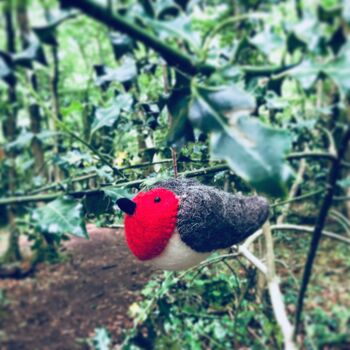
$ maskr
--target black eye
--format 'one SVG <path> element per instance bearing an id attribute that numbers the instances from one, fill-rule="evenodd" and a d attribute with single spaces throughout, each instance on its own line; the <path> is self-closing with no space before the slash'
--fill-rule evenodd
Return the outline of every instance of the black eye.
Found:
<path id="1" fill-rule="evenodd" d="M 155 197 L 154 200 L 155 203 L 157 203 L 161 201 L 161 198 L 159 197 Z"/>

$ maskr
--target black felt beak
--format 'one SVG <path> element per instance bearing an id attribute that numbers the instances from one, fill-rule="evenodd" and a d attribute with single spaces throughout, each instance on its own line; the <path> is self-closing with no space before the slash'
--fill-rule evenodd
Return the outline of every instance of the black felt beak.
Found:
<path id="1" fill-rule="evenodd" d="M 126 213 L 130 215 L 134 214 L 134 213 L 136 209 L 136 203 L 131 200 L 127 198 L 119 198 L 116 203 L 121 210 Z"/>

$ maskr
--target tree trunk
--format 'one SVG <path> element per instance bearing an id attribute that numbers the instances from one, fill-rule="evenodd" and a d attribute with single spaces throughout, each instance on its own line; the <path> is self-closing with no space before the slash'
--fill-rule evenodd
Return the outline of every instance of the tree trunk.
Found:
<path id="1" fill-rule="evenodd" d="M 30 32 L 30 27 L 29 20 L 27 12 L 27 0 L 18 1 L 17 14 L 17 20 L 20 32 L 20 37 L 23 50 L 28 46 L 28 39 Z M 42 142 L 36 137 L 34 137 L 31 144 L 31 150 L 34 158 L 35 164 L 35 174 L 42 174 L 47 177 L 45 166 L 44 156 L 44 152 Z M 40 112 L 40 108 L 38 104 L 34 102 L 29 107 L 30 122 L 30 126 L 31 132 L 35 135 L 39 134 L 41 130 L 41 123 L 42 117 Z M 38 87 L 37 78 L 34 72 L 31 77 L 28 74 L 27 78 L 30 82 L 34 91 L 38 92 Z"/>
<path id="2" fill-rule="evenodd" d="M 15 77 L 8 87 L 8 107 L 6 119 L 5 118 L 3 129 L 7 142 L 14 141 L 17 135 L 17 110 L 16 81 Z M 15 214 L 15 209 L 11 206 L 7 206 L 7 215 L 10 228 L 10 234 L 7 251 L 2 259 L 4 263 L 8 263 L 15 262 L 21 259 L 20 250 L 18 240 L 19 233 L 16 227 Z M 12 53 L 16 52 L 15 43 L 15 34 L 12 16 L 12 1 L 5 2 L 4 11 L 5 27 L 7 43 L 7 52 Z M 15 165 L 15 161 L 16 155 L 15 151 L 7 151 L 6 156 L 10 161 L 10 165 L 8 170 L 7 183 L 7 191 L 11 194 L 15 191 L 17 183 L 17 177 Z"/>

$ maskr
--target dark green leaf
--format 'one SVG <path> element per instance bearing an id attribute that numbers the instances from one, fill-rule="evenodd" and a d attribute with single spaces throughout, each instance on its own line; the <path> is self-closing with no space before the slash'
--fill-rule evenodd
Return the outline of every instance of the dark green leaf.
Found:
<path id="1" fill-rule="evenodd" d="M 131 82 L 135 80 L 137 75 L 137 67 L 135 61 L 131 57 L 127 57 L 121 66 L 115 69 L 112 69 L 108 67 L 105 67 L 103 74 L 97 77 L 96 84 L 99 86 L 106 83 L 110 83 L 116 81 L 122 83 L 126 83 Z"/>
<path id="2" fill-rule="evenodd" d="M 275 50 L 279 50 L 284 49 L 285 45 L 285 41 L 284 40 L 281 36 L 277 34 L 269 27 L 265 27 L 264 31 L 259 33 L 253 37 L 253 38 L 249 41 L 267 56 L 271 55 L 271 52 Z"/>
<path id="3" fill-rule="evenodd" d="M 0 52 L 0 79 L 5 81 L 7 84 L 11 84 L 15 81 L 15 77 L 13 69 L 13 61 L 10 55 L 5 52 L 1 51 Z"/>
<path id="4" fill-rule="evenodd" d="M 218 89 L 197 88 L 192 99 L 189 116 L 194 126 L 211 133 L 211 152 L 215 157 L 226 160 L 230 166 L 238 175 L 251 184 L 258 190 L 276 196 L 283 194 L 286 189 L 286 181 L 292 172 L 284 161 L 285 154 L 291 149 L 291 138 L 288 132 L 267 127 L 257 120 L 244 116 L 254 109 L 255 105 L 253 97 L 235 86 L 229 86 Z"/>
<path id="5" fill-rule="evenodd" d="M 31 69 L 34 62 L 35 61 L 40 63 L 43 65 L 47 65 L 47 63 L 44 51 L 40 43 L 37 38 L 33 35 L 33 36 L 29 38 L 27 48 L 21 52 L 14 55 L 13 58 L 14 63 L 17 65 L 23 66 L 23 67 Z"/>
<path id="6" fill-rule="evenodd" d="M 126 54 L 131 53 L 134 47 L 134 43 L 133 41 L 128 35 L 122 34 L 118 32 L 111 32 L 110 34 L 110 38 L 113 49 L 114 55 L 116 60 L 118 60 Z"/>
<path id="7" fill-rule="evenodd" d="M 49 17 L 47 24 L 41 26 L 37 26 L 32 28 L 34 32 L 37 36 L 41 42 L 50 45 L 57 45 L 56 30 L 57 26 L 67 19 L 72 18 L 76 16 L 77 12 L 73 10 L 62 10 L 62 8 L 59 12 L 54 14 Z"/>
<path id="8" fill-rule="evenodd" d="M 227 129 L 223 131 L 213 133 L 211 137 L 211 150 L 214 156 L 226 160 L 229 165 L 238 175 L 251 184 L 258 190 L 274 196 L 280 196 L 286 193 L 286 182 L 291 174 L 290 168 L 286 165 L 284 160 L 285 156 L 291 149 L 291 138 L 288 131 L 270 128 L 264 125 L 260 121 L 245 117 L 240 117 L 237 122 L 234 128 Z"/>
<path id="9" fill-rule="evenodd" d="M 254 110 L 255 106 L 255 100 L 251 95 L 234 85 L 229 86 L 208 89 L 210 88 L 197 88 L 195 95 L 191 102 L 189 113 L 189 118 L 193 126 L 207 132 L 215 130 L 221 130 L 226 123 L 234 119 L 237 115 L 248 114 Z"/>
<path id="10" fill-rule="evenodd" d="M 306 11 L 304 14 L 303 20 L 297 23 L 294 27 L 294 32 L 297 38 L 306 44 L 310 51 L 315 51 L 317 48 L 321 38 L 323 31 L 320 26 L 320 24 L 315 16 L 310 12 Z"/>
<path id="11" fill-rule="evenodd" d="M 7 144 L 6 147 L 7 150 L 22 150 L 30 145 L 31 142 L 34 136 L 35 135 L 31 132 L 30 132 L 23 130 L 17 138 L 13 141 Z"/>
<path id="12" fill-rule="evenodd" d="M 308 59 L 307 59 L 302 62 L 302 63 L 295 67 L 290 70 L 289 73 L 290 75 L 298 80 L 304 89 L 310 89 L 313 85 L 321 72 L 321 65 Z"/>
<path id="13" fill-rule="evenodd" d="M 106 213 L 112 214 L 116 211 L 115 206 L 116 201 L 120 198 L 132 198 L 133 194 L 122 188 L 113 187 L 112 185 L 108 187 L 103 187 L 100 192 L 90 194 L 85 197 L 83 201 L 84 209 L 87 214 L 93 214 L 96 216 L 103 214 L 108 214 Z"/>
<path id="14" fill-rule="evenodd" d="M 60 236 L 67 234 L 79 237 L 83 237 L 87 238 L 88 236 L 85 225 L 83 207 L 81 202 L 70 197 L 63 197 L 57 199 L 38 209 L 33 212 L 33 218 L 39 230 L 42 232 Z"/>
<path id="15" fill-rule="evenodd" d="M 338 180 L 337 183 L 340 187 L 345 188 L 349 188 L 350 186 L 350 176 L 347 177 L 341 180 Z"/>
<path id="16" fill-rule="evenodd" d="M 145 23 L 152 27 L 157 33 L 161 39 L 175 38 L 177 39 L 181 38 L 184 40 L 194 48 L 198 49 L 200 45 L 200 37 L 198 33 L 193 31 L 191 27 L 191 23 L 190 18 L 185 15 L 181 15 L 171 20 L 164 21 L 149 19 L 147 18 L 143 19 Z"/>
<path id="17" fill-rule="evenodd" d="M 337 57 L 333 60 L 324 65 L 323 68 L 324 73 L 328 75 L 337 85 L 340 90 L 344 95 L 350 92 L 350 78 L 349 80 L 350 74 L 350 40 L 342 48 Z"/>

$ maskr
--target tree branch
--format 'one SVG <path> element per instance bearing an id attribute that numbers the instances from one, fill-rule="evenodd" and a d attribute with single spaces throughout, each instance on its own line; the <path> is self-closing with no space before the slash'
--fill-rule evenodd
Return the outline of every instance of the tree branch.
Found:
<path id="1" fill-rule="evenodd" d="M 304 299 L 312 272 L 312 268 L 325 222 L 327 215 L 332 203 L 336 182 L 339 176 L 341 166 L 341 162 L 345 154 L 350 137 L 350 127 L 348 127 L 341 141 L 338 152 L 338 156 L 333 162 L 329 176 L 328 187 L 326 191 L 313 234 L 304 270 L 303 277 L 299 293 L 295 318 L 294 338 L 299 333 L 300 324 L 303 308 Z"/>
<path id="2" fill-rule="evenodd" d="M 63 195 L 68 195 L 76 198 L 80 198 L 86 195 L 91 195 L 100 193 L 104 193 L 102 189 L 89 189 L 91 190 L 72 192 L 65 193 L 63 192 L 57 192 L 50 194 L 39 195 L 25 196 L 12 197 L 0 199 L 0 205 L 21 204 L 32 202 L 47 202 L 59 197 Z M 229 169 L 227 165 L 217 165 L 210 167 L 179 173 L 179 176 L 188 177 L 188 178 L 211 174 L 227 170 Z M 137 180 L 115 184 L 102 184 L 101 187 L 111 186 L 118 187 L 126 188 L 135 187 L 139 187 L 146 179 Z"/>
<path id="3" fill-rule="evenodd" d="M 329 152 L 321 151 L 306 151 L 302 152 L 294 152 L 287 155 L 286 159 L 290 160 L 304 158 L 325 158 L 331 160 L 336 160 L 337 156 Z"/>
<path id="4" fill-rule="evenodd" d="M 107 8 L 92 0 L 59 0 L 63 6 L 72 6 L 79 9 L 89 16 L 115 30 L 126 34 L 136 40 L 140 41 L 157 52 L 166 60 L 168 64 L 190 75 L 195 75 L 200 73 L 209 75 L 215 71 L 215 67 L 211 65 L 196 62 L 189 56 L 159 40 L 156 36 L 147 31 L 147 29 L 142 27 L 115 13 L 110 12 Z"/>

